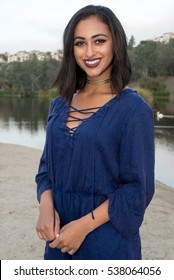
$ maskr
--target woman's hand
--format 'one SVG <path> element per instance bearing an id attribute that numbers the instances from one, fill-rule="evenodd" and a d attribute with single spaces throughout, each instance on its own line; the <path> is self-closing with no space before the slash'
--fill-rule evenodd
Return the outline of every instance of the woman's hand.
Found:
<path id="1" fill-rule="evenodd" d="M 62 227 L 60 231 L 60 235 L 56 236 L 56 239 L 51 243 L 48 245 L 52 248 L 57 248 L 61 249 L 62 253 L 68 252 L 72 256 L 79 248 L 88 234 L 93 231 L 100 226 L 104 224 L 110 220 L 110 218 L 108 214 L 108 200 L 104 202 L 94 210 L 93 214 L 94 214 L 95 219 L 92 219 L 91 213 L 88 214 L 77 220 L 75 220 Z"/>
<path id="2" fill-rule="evenodd" d="M 60 221 L 58 213 L 55 210 L 46 208 L 42 208 L 41 210 L 40 208 L 40 213 L 38 221 L 36 226 L 36 230 L 38 235 L 40 239 L 42 239 L 46 241 L 50 241 L 55 239 L 57 234 L 59 234 L 60 230 Z M 55 211 L 55 228 L 54 225 L 54 212 L 52 211 Z"/>
<path id="3" fill-rule="evenodd" d="M 47 241 L 50 241 L 55 239 L 58 233 L 59 235 L 60 231 L 60 219 L 58 213 L 54 210 L 52 200 L 52 196 L 51 191 L 45 191 L 42 195 L 40 205 L 40 212 L 38 221 L 36 226 L 36 230 L 38 235 L 40 239 Z M 54 219 L 54 215 L 55 217 L 55 222 Z"/>
<path id="4" fill-rule="evenodd" d="M 63 227 L 62 227 L 60 231 L 60 235 L 51 243 L 48 245 L 52 248 L 57 248 L 61 249 L 62 254 L 63 253 L 67 252 L 71 255 L 73 255 L 79 248 L 88 234 L 89 232 L 89 230 L 87 226 L 83 221 L 83 218 L 76 220 L 69 223 Z"/>

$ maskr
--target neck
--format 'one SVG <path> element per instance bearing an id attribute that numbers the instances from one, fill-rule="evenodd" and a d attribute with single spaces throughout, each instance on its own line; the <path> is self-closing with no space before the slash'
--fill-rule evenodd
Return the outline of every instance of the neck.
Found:
<path id="1" fill-rule="evenodd" d="M 101 84 L 105 84 L 110 82 L 111 80 L 112 79 L 98 80 L 91 80 L 87 79 L 86 82 L 88 84 L 95 84 L 93 85 Z"/>

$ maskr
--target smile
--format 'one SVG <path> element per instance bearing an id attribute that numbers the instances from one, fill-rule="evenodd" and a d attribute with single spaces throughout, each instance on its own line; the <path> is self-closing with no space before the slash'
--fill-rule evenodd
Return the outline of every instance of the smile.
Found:
<path id="1" fill-rule="evenodd" d="M 86 66 L 92 68 L 90 67 L 94 67 L 98 66 L 101 60 L 102 59 L 97 59 L 93 60 L 84 60 L 84 62 Z"/>

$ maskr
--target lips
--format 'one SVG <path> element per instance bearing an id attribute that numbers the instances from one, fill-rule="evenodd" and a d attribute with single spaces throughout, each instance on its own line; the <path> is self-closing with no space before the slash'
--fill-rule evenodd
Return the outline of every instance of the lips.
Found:
<path id="1" fill-rule="evenodd" d="M 100 63 L 101 59 L 96 59 L 92 60 L 84 60 L 84 62 L 87 67 L 92 68 L 97 67 Z"/>

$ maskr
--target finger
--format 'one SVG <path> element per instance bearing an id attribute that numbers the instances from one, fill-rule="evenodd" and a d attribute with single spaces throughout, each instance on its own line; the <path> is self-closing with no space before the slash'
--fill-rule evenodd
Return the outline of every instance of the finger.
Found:
<path id="1" fill-rule="evenodd" d="M 77 251 L 74 249 L 70 249 L 69 251 L 68 249 L 68 254 L 71 255 L 72 255 Z"/>
<path id="2" fill-rule="evenodd" d="M 49 226 L 45 227 L 44 228 L 40 230 L 40 234 L 41 233 L 43 238 L 47 241 L 51 241 L 55 239 L 55 234 L 53 230 L 53 227 Z"/>
<path id="3" fill-rule="evenodd" d="M 39 239 L 43 240 L 45 238 L 43 238 L 41 233 L 39 232 L 37 232 L 37 234 L 39 238 Z"/>
<path id="4" fill-rule="evenodd" d="M 66 246 L 60 242 L 59 238 L 56 238 L 54 241 L 49 244 L 49 247 L 52 248 L 58 248 L 60 249 Z"/>
<path id="5" fill-rule="evenodd" d="M 63 253 L 65 253 L 69 251 L 70 250 L 68 246 L 67 248 L 66 246 L 62 248 L 61 251 Z"/>
<path id="6" fill-rule="evenodd" d="M 44 233 L 44 232 L 39 229 L 36 228 L 36 231 L 38 235 L 39 239 L 44 240 L 48 241 L 47 240 L 47 239 Z"/>
<path id="7" fill-rule="evenodd" d="M 46 230 L 40 230 L 38 231 L 37 231 L 39 238 L 46 241 L 51 241 L 55 239 L 55 236 L 53 231 L 51 229 L 50 231 Z"/>
<path id="8" fill-rule="evenodd" d="M 60 232 L 59 228 L 56 228 L 55 226 L 54 233 L 55 238 L 58 238 L 60 234 Z"/>
<path id="9" fill-rule="evenodd" d="M 42 240 L 48 241 L 49 239 L 47 237 L 44 233 L 39 233 L 39 236 L 41 236 L 39 237 Z M 41 237 L 41 238 L 40 237 Z"/>
<path id="10" fill-rule="evenodd" d="M 55 225 L 54 232 L 55 238 L 58 238 L 60 234 L 60 228 L 56 226 Z"/>
<path id="11" fill-rule="evenodd" d="M 55 224 L 54 231 L 56 239 L 58 237 L 56 236 L 60 234 L 60 220 L 59 220 L 57 212 L 55 212 Z"/>

